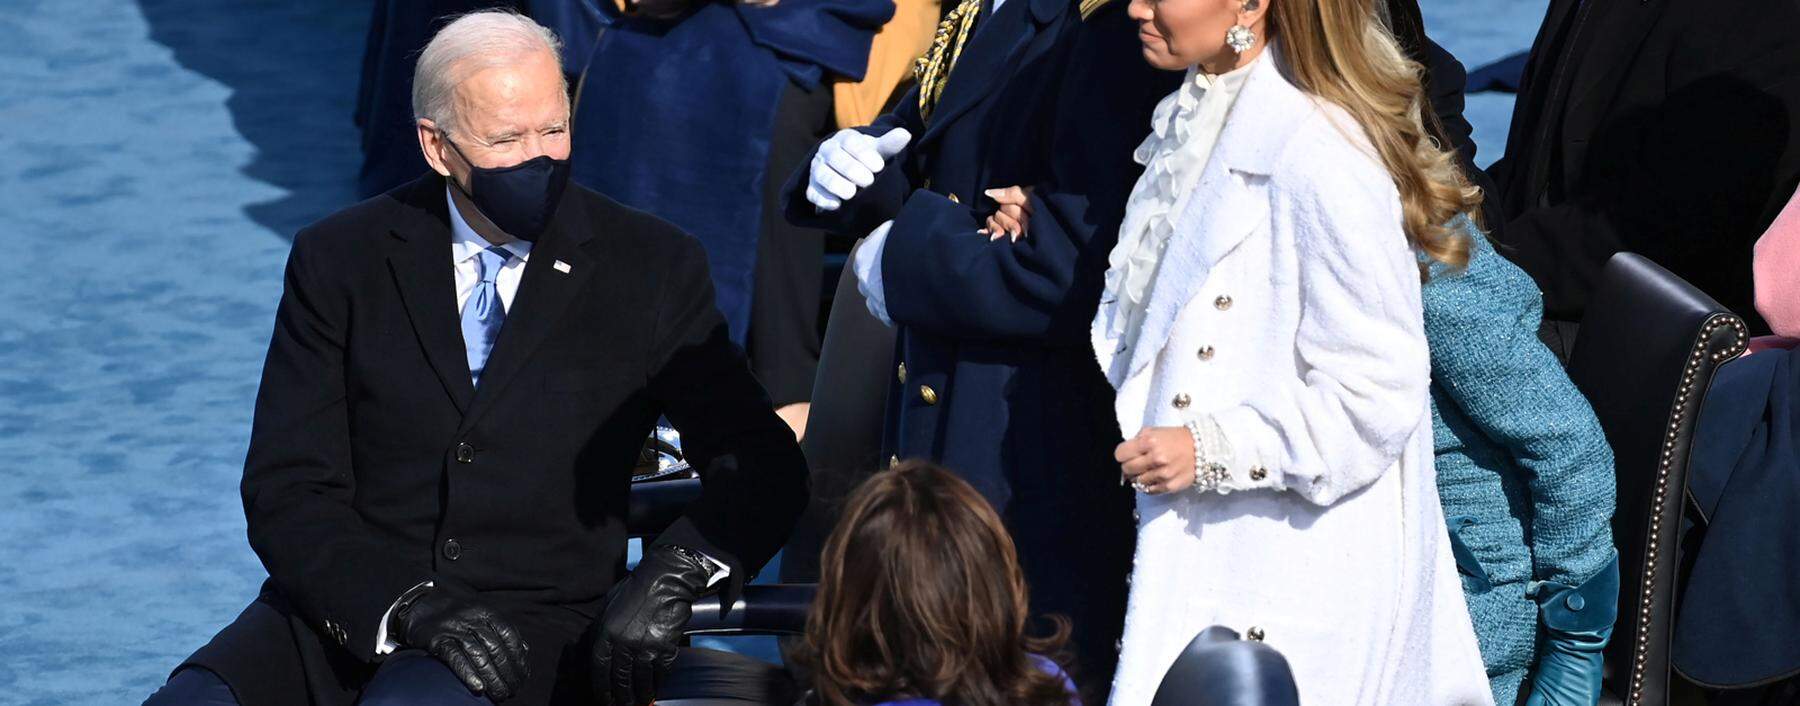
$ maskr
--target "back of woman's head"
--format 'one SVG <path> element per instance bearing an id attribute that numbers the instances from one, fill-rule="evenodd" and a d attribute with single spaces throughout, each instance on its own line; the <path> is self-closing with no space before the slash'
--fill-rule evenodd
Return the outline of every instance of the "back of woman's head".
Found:
<path id="1" fill-rule="evenodd" d="M 854 704 L 920 697 L 960 706 L 1071 703 L 1061 677 L 1045 671 L 1034 656 L 1057 652 L 1066 637 L 1066 626 L 1059 621 L 1056 635 L 1041 639 L 1026 636 L 1028 595 L 1013 543 L 997 514 L 973 488 L 941 467 L 911 461 L 871 478 L 851 496 L 837 527 L 824 546 L 819 592 L 807 626 L 806 645 L 801 658 L 814 674 L 816 695 L 826 704 Z"/>
<path id="2" fill-rule="evenodd" d="M 1345 109 L 1364 130 L 1399 191 L 1403 208 L 1405 232 L 1414 246 L 1433 259 L 1456 267 L 1466 264 L 1470 247 L 1461 227 L 1454 222 L 1459 214 L 1477 218 L 1482 195 L 1461 172 L 1449 145 L 1443 145 L 1426 126 L 1434 119 L 1423 86 L 1424 68 L 1407 55 L 1383 21 L 1376 3 L 1385 0 L 1269 0 L 1271 34 L 1290 77 L 1299 87 Z"/>

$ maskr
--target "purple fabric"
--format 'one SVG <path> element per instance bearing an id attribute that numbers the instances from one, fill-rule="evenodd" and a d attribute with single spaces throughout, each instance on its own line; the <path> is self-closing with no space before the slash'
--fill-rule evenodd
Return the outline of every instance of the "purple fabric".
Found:
<path id="1" fill-rule="evenodd" d="M 1065 687 L 1071 694 L 1073 706 L 1082 706 L 1075 685 L 1071 679 L 1053 660 L 1041 655 L 1032 655 L 1034 659 L 1042 670 L 1060 677 Z M 941 706 L 939 701 L 927 699 L 912 699 L 908 700 L 882 702 L 871 706 Z"/>

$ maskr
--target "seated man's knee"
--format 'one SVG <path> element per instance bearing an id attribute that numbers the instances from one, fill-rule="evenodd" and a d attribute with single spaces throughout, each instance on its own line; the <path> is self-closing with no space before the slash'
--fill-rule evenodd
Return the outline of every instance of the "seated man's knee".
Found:
<path id="1" fill-rule="evenodd" d="M 446 666 L 434 657 L 419 652 L 392 656 L 381 667 L 359 698 L 357 706 L 492 706 L 493 702 L 485 697 L 475 694 Z"/>
<path id="2" fill-rule="evenodd" d="M 238 706 L 238 702 L 227 684 L 215 673 L 202 667 L 182 667 L 157 691 L 144 702 L 144 706 Z"/>

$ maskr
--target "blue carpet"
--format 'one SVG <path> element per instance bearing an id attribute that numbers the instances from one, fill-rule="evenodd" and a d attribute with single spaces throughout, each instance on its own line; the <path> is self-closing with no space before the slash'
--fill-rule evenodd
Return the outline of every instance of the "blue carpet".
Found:
<path id="1" fill-rule="evenodd" d="M 252 597 L 264 573 L 246 544 L 237 488 L 255 393 L 289 239 L 296 228 L 352 201 L 359 139 L 350 121 L 369 7 L 364 3 L 321 0 L 5 0 L 0 24 L 0 234 L 8 246 L 0 257 L 0 538 L 0 704 L 138 703 L 178 660 L 203 643 Z M 1424 0 L 1432 34 L 1474 67 L 1526 47 L 1540 19 L 1544 0 Z M 1475 96 L 1470 105 L 1485 163 L 1499 155 L 1512 97 Z M 768 657 L 766 641 L 742 649 Z"/>
<path id="2" fill-rule="evenodd" d="M 359 148 L 350 115 L 367 9 L 354 3 L 8 0 L 0 19 L 0 151 L 0 213 L 5 214 L 6 254 L 0 261 L 0 468 L 0 644 L 0 701 L 25 704 L 136 703 L 156 687 L 178 659 L 205 641 L 252 598 L 264 572 L 247 546 L 237 491 L 254 393 L 293 227 L 348 201 Z"/>

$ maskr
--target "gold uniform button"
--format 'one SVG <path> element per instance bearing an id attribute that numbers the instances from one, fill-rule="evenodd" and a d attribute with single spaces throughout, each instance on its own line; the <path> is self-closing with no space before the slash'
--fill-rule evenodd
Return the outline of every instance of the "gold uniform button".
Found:
<path id="1" fill-rule="evenodd" d="M 1246 636 L 1250 641 L 1259 642 L 1263 642 L 1265 638 L 1265 633 L 1263 629 L 1259 627 L 1252 626 L 1247 631 Z"/>
<path id="2" fill-rule="evenodd" d="M 898 381 L 902 384 L 906 383 L 907 375 L 907 370 L 905 365 L 903 362 L 897 365 L 897 375 Z"/>
<path id="3" fill-rule="evenodd" d="M 937 393 L 934 389 L 927 385 L 921 385 L 919 388 L 919 395 L 922 401 L 927 405 L 933 405 L 937 404 L 939 398 Z"/>
<path id="4" fill-rule="evenodd" d="M 949 194 L 947 198 L 951 202 L 956 204 L 960 204 L 960 200 L 958 196 L 954 194 Z"/>
<path id="5" fill-rule="evenodd" d="M 1172 399 L 1172 405 L 1178 409 L 1185 409 L 1189 407 L 1191 403 L 1191 399 L 1189 395 L 1185 393 L 1179 393 Z"/>
<path id="6" fill-rule="evenodd" d="M 1199 359 L 1203 361 L 1210 361 L 1214 356 L 1216 352 L 1213 346 L 1207 345 L 1201 347 L 1197 353 Z"/>
<path id="7" fill-rule="evenodd" d="M 1224 311 L 1230 309 L 1233 303 L 1233 299 L 1228 295 L 1220 295 L 1215 299 L 1214 304 L 1215 308 L 1221 311 Z"/>
<path id="8" fill-rule="evenodd" d="M 888 465 L 890 469 L 896 468 L 900 464 L 900 460 L 897 455 L 895 455 L 890 457 L 889 463 Z"/>

